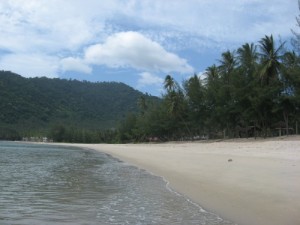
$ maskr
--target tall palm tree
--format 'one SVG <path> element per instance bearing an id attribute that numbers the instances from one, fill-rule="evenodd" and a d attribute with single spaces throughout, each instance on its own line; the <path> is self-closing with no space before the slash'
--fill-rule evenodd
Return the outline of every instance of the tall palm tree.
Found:
<path id="1" fill-rule="evenodd" d="M 257 96 L 256 90 L 257 82 L 256 84 L 255 74 L 257 73 L 258 65 L 258 58 L 259 58 L 256 45 L 252 43 L 246 43 L 239 48 L 238 48 L 237 52 L 237 56 L 239 67 L 239 72 L 235 92 L 236 109 L 238 109 L 236 117 L 240 124 L 246 125 L 252 121 L 252 122 L 256 120 L 256 108 L 252 106 L 255 104 L 253 98 Z"/>
<path id="2" fill-rule="evenodd" d="M 214 64 L 206 69 L 205 73 L 206 77 L 205 82 L 206 89 L 207 89 L 209 93 L 212 92 L 214 93 L 215 92 L 218 90 L 220 81 L 219 68 Z"/>
<path id="3" fill-rule="evenodd" d="M 255 67 L 257 63 L 258 57 L 257 48 L 252 42 L 251 44 L 247 43 L 241 46 L 237 51 L 239 63 L 242 68 L 248 74 L 246 75 L 250 75 L 250 74 Z"/>
<path id="4" fill-rule="evenodd" d="M 205 73 L 204 73 L 206 77 L 205 82 L 206 87 L 209 89 L 212 88 L 213 90 L 215 85 L 216 86 L 219 81 L 219 69 L 215 64 L 211 66 L 206 69 Z"/>
<path id="5" fill-rule="evenodd" d="M 167 109 L 168 112 L 170 117 L 174 119 L 174 121 L 183 123 L 186 129 L 188 134 L 191 134 L 190 130 L 188 126 L 184 117 L 185 117 L 186 111 L 186 100 L 182 89 L 181 88 L 173 78 L 169 75 L 167 75 L 164 82 L 164 87 L 167 91 L 167 93 L 165 97 Z"/>
<path id="6" fill-rule="evenodd" d="M 272 35 L 270 36 L 266 36 L 259 41 L 260 45 L 259 44 L 260 49 L 261 63 L 262 69 L 261 67 L 260 76 L 260 77 L 263 83 L 264 80 L 267 85 L 268 85 L 271 79 L 275 79 L 278 78 L 280 66 L 281 65 L 279 52 L 282 50 L 284 43 L 283 43 L 276 49 L 274 40 Z"/>
<path id="7" fill-rule="evenodd" d="M 184 86 L 185 93 L 189 103 L 190 107 L 192 107 L 192 111 L 195 112 L 199 111 L 200 109 L 203 105 L 204 101 L 205 89 L 198 75 L 194 74 L 194 76 L 189 79 L 190 80 L 185 81 Z"/>
<path id="8" fill-rule="evenodd" d="M 171 75 L 167 75 L 165 78 L 164 83 L 164 87 L 167 91 L 168 92 L 174 91 L 176 87 L 176 83 Z"/>
<path id="9" fill-rule="evenodd" d="M 193 74 L 195 75 L 189 79 L 190 80 L 185 81 L 184 86 L 185 92 L 190 101 L 195 102 L 199 101 L 200 97 L 201 99 L 203 95 L 203 88 L 202 83 L 200 79 L 197 74 Z"/>
<path id="10" fill-rule="evenodd" d="M 217 66 L 215 64 L 211 66 L 206 69 L 205 74 L 208 77 L 206 78 L 209 82 L 209 80 L 214 80 L 218 78 L 219 76 L 219 74 Z"/>
<path id="11" fill-rule="evenodd" d="M 184 84 L 185 95 L 186 95 L 188 107 L 188 112 L 189 121 L 191 122 L 190 125 L 193 130 L 193 132 L 197 132 L 195 134 L 199 135 L 200 130 L 203 131 L 204 129 L 204 119 L 206 115 L 206 100 L 205 102 L 206 89 L 202 82 L 200 78 L 197 74 L 194 74 L 194 76 L 187 80 Z"/>
<path id="12" fill-rule="evenodd" d="M 227 51 L 223 53 L 222 54 L 222 59 L 218 61 L 221 63 L 220 67 L 220 71 L 225 81 L 228 85 L 230 81 L 231 72 L 232 73 L 236 65 L 236 61 L 235 57 L 234 52 Z"/>
<path id="13" fill-rule="evenodd" d="M 274 99 L 277 99 L 281 92 L 281 86 L 279 80 L 280 80 L 281 58 L 280 52 L 283 48 L 284 43 L 277 48 L 273 39 L 273 35 L 269 36 L 266 36 L 259 41 L 259 45 L 260 53 L 259 51 L 260 60 L 259 77 L 260 75 L 261 86 L 259 87 L 257 86 L 256 96 L 254 96 L 256 104 L 255 103 L 255 107 L 264 135 L 267 137 L 268 129 L 274 121 L 275 118 L 272 116 L 272 112 L 276 111 L 276 105 Z"/>
<path id="14" fill-rule="evenodd" d="M 219 68 L 214 64 L 206 69 L 205 76 L 206 74 L 206 85 L 205 83 L 206 89 L 206 97 L 208 101 L 211 108 L 214 108 L 217 100 L 218 99 L 218 95 L 221 83 L 220 84 Z"/>
<path id="15" fill-rule="evenodd" d="M 236 60 L 235 52 L 225 51 L 227 52 L 222 53 L 222 56 L 220 61 L 218 61 L 222 64 L 219 66 L 222 84 L 219 91 L 218 90 L 219 99 L 218 103 L 219 107 L 219 113 L 223 114 L 222 115 L 222 119 L 221 121 L 223 128 L 224 133 L 229 131 L 232 127 L 233 121 L 232 123 L 234 117 L 232 112 L 234 107 L 235 102 L 233 94 L 235 89 L 234 82 L 234 77 L 235 79 L 237 61 Z"/>

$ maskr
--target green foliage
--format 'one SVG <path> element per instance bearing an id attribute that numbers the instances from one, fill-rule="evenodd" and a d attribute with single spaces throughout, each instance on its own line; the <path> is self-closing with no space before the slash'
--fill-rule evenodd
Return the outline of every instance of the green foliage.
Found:
<path id="1" fill-rule="evenodd" d="M 137 101 L 141 96 L 146 99 L 153 99 L 158 102 L 157 98 L 145 95 L 122 83 L 110 82 L 93 83 L 84 81 L 55 79 L 43 78 L 24 78 L 16 74 L 6 71 L 0 71 L 0 126 L 9 129 L 17 130 L 20 136 L 47 136 L 52 128 L 61 123 L 66 130 L 58 127 L 54 129 L 52 134 L 55 140 L 60 141 L 72 140 L 63 136 L 65 131 L 70 135 L 71 128 L 76 128 L 78 132 L 84 130 L 84 133 L 97 130 L 101 131 L 114 129 L 120 120 L 129 112 L 138 112 Z M 90 141 L 87 136 L 82 134 L 81 142 L 86 142 Z"/>
<path id="2" fill-rule="evenodd" d="M 235 51 L 227 51 L 222 54 L 219 61 L 220 65 L 209 66 L 205 72 L 206 78 L 202 80 L 196 75 L 191 77 L 180 86 L 171 75 L 167 75 L 164 82 L 165 93 L 162 97 L 162 101 L 158 104 L 150 104 L 141 99 L 140 104 L 142 114 L 130 115 L 124 122 L 119 131 L 122 135 L 121 142 L 133 141 L 166 140 L 190 140 L 202 138 L 246 137 L 269 136 L 279 135 L 279 129 L 285 134 L 296 133 L 297 122 L 300 118 L 300 58 L 295 52 L 284 51 L 283 43 L 277 48 L 272 36 L 266 36 L 259 41 L 258 45 L 246 43 Z"/>
<path id="3" fill-rule="evenodd" d="M 100 130 L 82 129 L 75 127 L 65 127 L 64 125 L 60 124 L 61 125 L 56 125 L 51 128 L 47 136 L 55 142 L 59 142 L 80 143 L 114 143 L 118 140 L 116 139 L 117 135 L 116 131 L 112 130 Z"/>
<path id="4" fill-rule="evenodd" d="M 21 137 L 17 130 L 10 128 L 4 127 L 0 127 L 0 140 L 7 140 L 14 141 L 21 140 Z"/>
<path id="5" fill-rule="evenodd" d="M 135 132 L 137 120 L 137 118 L 135 114 L 129 113 L 131 114 L 128 114 L 122 124 L 120 125 L 119 130 L 119 139 L 122 143 L 123 142 L 135 141 Z"/>

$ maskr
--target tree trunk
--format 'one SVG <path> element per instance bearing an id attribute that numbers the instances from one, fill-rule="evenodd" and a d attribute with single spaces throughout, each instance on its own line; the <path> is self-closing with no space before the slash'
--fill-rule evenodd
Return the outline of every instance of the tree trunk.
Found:
<path id="1" fill-rule="evenodd" d="M 285 123 L 286 131 L 286 136 L 290 135 L 289 134 L 289 129 L 288 125 L 289 117 L 287 112 L 285 111 L 284 110 L 283 115 Z"/>

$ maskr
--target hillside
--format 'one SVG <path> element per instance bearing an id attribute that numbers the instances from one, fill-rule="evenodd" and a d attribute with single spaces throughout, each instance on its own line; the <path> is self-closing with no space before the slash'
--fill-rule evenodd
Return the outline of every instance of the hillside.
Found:
<path id="1" fill-rule="evenodd" d="M 51 126 L 62 124 L 67 127 L 72 127 L 88 129 L 96 129 L 100 130 L 112 128 L 116 126 L 118 121 L 124 117 L 128 112 L 134 112 L 138 111 L 138 99 L 144 94 L 122 83 L 110 82 L 105 82 L 93 83 L 84 81 L 57 79 L 50 79 L 45 77 L 39 78 L 25 78 L 11 72 L 4 71 L 0 71 L 0 129 L 6 129 L 15 130 L 22 133 L 37 132 L 47 132 Z M 146 96 L 148 98 L 152 98 L 157 100 L 157 98 Z"/>

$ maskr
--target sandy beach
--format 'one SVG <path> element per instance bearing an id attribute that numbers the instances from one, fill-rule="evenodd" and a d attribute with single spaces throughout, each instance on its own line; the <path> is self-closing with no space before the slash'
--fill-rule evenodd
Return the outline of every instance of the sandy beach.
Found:
<path id="1" fill-rule="evenodd" d="M 170 187 L 194 201 L 206 210 L 213 212 L 226 219 L 241 225 L 295 225 L 300 224 L 300 136 L 295 136 L 284 138 L 257 140 L 243 139 L 231 141 L 209 142 L 174 143 L 152 144 L 128 144 L 120 145 L 98 144 L 70 144 L 107 153 L 133 165 L 145 169 L 158 176 L 162 176 L 170 182 Z"/>

